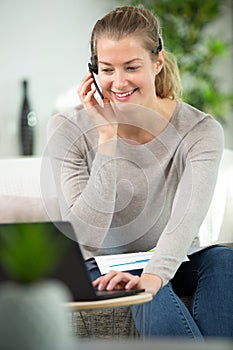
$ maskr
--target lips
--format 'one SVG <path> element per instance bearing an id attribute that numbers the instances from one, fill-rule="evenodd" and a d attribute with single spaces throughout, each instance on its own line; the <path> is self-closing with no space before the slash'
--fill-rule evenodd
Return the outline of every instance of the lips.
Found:
<path id="1" fill-rule="evenodd" d="M 116 97 L 122 99 L 123 97 L 123 99 L 128 97 L 132 95 L 137 89 L 136 87 L 135 89 L 130 91 L 119 93 L 121 92 L 113 92 Z"/>

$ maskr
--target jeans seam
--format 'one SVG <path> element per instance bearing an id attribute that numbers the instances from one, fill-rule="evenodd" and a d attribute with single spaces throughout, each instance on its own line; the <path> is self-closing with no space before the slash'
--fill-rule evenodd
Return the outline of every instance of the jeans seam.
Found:
<path id="1" fill-rule="evenodd" d="M 182 307 L 181 301 L 180 301 L 178 297 L 173 294 L 175 294 L 169 287 L 169 292 L 174 301 L 175 304 L 180 314 L 182 321 L 184 321 L 184 325 L 187 331 L 187 334 L 191 337 L 189 338 L 198 339 L 200 342 L 200 339 L 196 337 L 194 333 L 188 320 L 183 312 Z"/>
<path id="2" fill-rule="evenodd" d="M 196 270 L 196 272 L 198 276 L 197 286 L 196 287 L 195 292 L 192 299 L 192 314 L 195 321 L 196 323 L 197 317 L 197 312 L 196 312 L 198 307 L 197 306 L 198 302 L 198 298 L 200 291 L 200 271 L 198 270 Z"/>

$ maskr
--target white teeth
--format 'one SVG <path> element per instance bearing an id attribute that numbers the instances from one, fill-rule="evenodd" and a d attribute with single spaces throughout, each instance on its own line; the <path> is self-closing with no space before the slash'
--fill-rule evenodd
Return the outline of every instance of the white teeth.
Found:
<path id="1" fill-rule="evenodd" d="M 134 92 L 132 90 L 131 92 L 121 93 L 123 94 L 116 93 L 116 96 L 121 97 L 125 97 L 130 95 Z"/>

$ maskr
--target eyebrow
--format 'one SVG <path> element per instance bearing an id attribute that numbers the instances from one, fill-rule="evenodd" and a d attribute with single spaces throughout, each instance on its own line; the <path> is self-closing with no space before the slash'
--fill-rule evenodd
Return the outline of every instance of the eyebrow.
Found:
<path id="1" fill-rule="evenodd" d="M 127 64 L 126 65 L 134 62 L 135 61 L 142 61 L 142 59 L 140 58 L 135 58 L 133 59 L 123 63 L 123 64 Z M 98 62 L 100 63 L 108 66 L 112 66 L 112 64 L 107 62 L 101 61 Z"/>

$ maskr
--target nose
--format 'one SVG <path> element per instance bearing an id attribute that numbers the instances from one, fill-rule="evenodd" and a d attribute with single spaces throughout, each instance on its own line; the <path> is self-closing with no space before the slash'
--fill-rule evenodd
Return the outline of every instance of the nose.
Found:
<path id="1" fill-rule="evenodd" d="M 114 87 L 117 91 L 120 91 L 124 89 L 124 88 L 127 84 L 127 80 L 126 73 L 121 70 L 115 70 L 114 79 L 114 83 L 113 81 Z"/>

